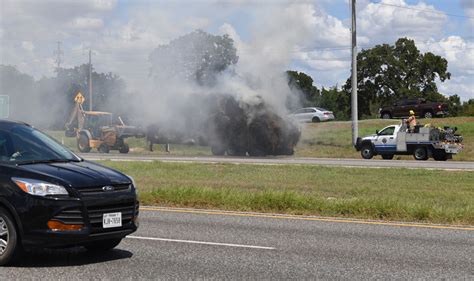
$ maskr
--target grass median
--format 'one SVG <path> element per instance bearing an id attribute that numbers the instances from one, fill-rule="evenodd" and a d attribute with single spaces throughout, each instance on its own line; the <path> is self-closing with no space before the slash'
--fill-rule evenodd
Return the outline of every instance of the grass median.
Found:
<path id="1" fill-rule="evenodd" d="M 290 165 L 205 164 L 150 162 L 106 162 L 101 163 L 122 171 L 134 177 L 138 185 L 142 204 L 164 206 L 220 209 L 225 210 L 249 211 L 375 219 L 470 225 L 474 225 L 474 173 L 466 171 L 455 171 L 383 168 L 351 168 Z"/>

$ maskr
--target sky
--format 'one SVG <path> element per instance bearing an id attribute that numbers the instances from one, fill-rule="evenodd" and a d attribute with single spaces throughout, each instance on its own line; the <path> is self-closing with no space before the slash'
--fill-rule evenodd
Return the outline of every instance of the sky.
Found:
<path id="1" fill-rule="evenodd" d="M 234 40 L 239 54 L 245 63 L 246 52 L 258 52 L 259 56 L 271 62 L 275 61 L 274 67 L 283 71 L 291 69 L 308 73 L 319 88 L 343 85 L 350 74 L 350 0 L 303 0 L 299 1 L 279 0 L 135 0 L 0 0 L 0 63 L 15 66 L 21 71 L 37 78 L 55 76 L 57 42 L 61 42 L 61 67 L 71 67 L 88 62 L 88 50 L 92 49 L 92 63 L 97 72 L 114 72 L 126 80 L 129 90 L 138 91 L 149 74 L 150 65 L 148 58 L 153 49 L 193 30 L 200 29 L 213 34 L 229 34 Z M 413 39 L 421 51 L 443 56 L 448 60 L 448 70 L 453 75 L 449 81 L 442 83 L 438 81 L 440 92 L 446 95 L 458 94 L 463 101 L 474 97 L 474 0 L 357 0 L 357 17 L 358 47 L 363 50 L 382 43 L 393 44 L 400 36 Z"/>

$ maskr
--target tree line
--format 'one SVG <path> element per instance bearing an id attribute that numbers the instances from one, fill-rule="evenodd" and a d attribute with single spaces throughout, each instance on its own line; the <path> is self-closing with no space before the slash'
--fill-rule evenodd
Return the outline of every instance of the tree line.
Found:
<path id="1" fill-rule="evenodd" d="M 10 96 L 10 119 L 17 120 L 21 120 L 43 128 L 54 129 L 63 129 L 67 119 L 68 119 L 74 105 L 74 98 L 79 91 L 87 98 L 89 86 L 89 64 L 84 64 L 68 69 L 62 68 L 58 69 L 55 77 L 43 78 L 36 80 L 31 76 L 20 72 L 14 66 L 0 65 L 0 92 L 1 94 Z M 111 73 L 99 73 L 92 71 L 92 78 L 94 97 L 94 110 L 111 111 L 124 111 L 124 109 L 117 106 L 118 103 L 114 103 L 108 102 L 112 99 L 121 97 L 124 93 L 125 89 L 125 82 L 118 75 Z M 84 105 L 84 110 L 88 109 L 88 101 Z"/>
<path id="2" fill-rule="evenodd" d="M 429 53 L 421 53 L 416 46 L 414 41 L 406 38 L 399 38 L 394 45 L 383 44 L 362 51 L 357 55 L 358 67 L 358 94 L 359 118 L 372 118 L 377 117 L 379 107 L 391 104 L 402 98 L 424 98 L 431 101 L 439 101 L 447 103 L 452 116 L 474 116 L 474 99 L 461 103 L 459 96 L 455 94 L 448 97 L 440 93 L 436 84 L 437 80 L 444 82 L 452 76 L 447 70 L 448 62 L 445 58 Z M 0 94 L 11 96 L 11 118 L 32 123 L 43 128 L 62 129 L 74 105 L 74 96 L 80 91 L 88 98 L 89 64 L 84 64 L 71 68 L 59 68 L 55 77 L 44 77 L 38 80 L 19 71 L 13 66 L 0 65 Z M 193 79 L 200 85 L 211 87 L 215 82 L 217 74 L 224 71 L 237 62 L 238 58 L 232 39 L 226 35 L 216 36 L 198 30 L 178 38 L 165 45 L 161 45 L 154 49 L 150 56 L 150 78 L 165 81 L 173 77 L 181 79 Z M 287 102 L 288 111 L 293 111 L 299 107 L 316 106 L 332 110 L 338 120 L 349 120 L 351 115 L 350 99 L 351 85 L 350 76 L 341 88 L 335 87 L 318 89 L 314 84 L 314 79 L 305 73 L 290 70 L 286 72 L 288 77 L 288 85 L 293 90 Z M 93 71 L 92 76 L 94 99 L 94 110 L 109 111 L 119 115 L 126 119 L 131 114 L 128 100 L 133 98 L 135 94 L 127 92 L 124 80 L 114 73 L 100 73 Z M 84 106 L 88 110 L 87 100 Z"/>
<path id="3" fill-rule="evenodd" d="M 440 93 L 436 84 L 436 80 L 443 82 L 451 78 L 451 74 L 447 71 L 448 62 L 445 58 L 435 55 L 431 52 L 421 53 L 416 46 L 414 41 L 406 38 L 399 38 L 394 45 L 384 44 L 362 51 L 357 55 L 358 105 L 359 118 L 370 118 L 377 117 L 378 109 L 384 105 L 390 105 L 403 98 L 424 98 L 431 101 L 447 102 L 451 116 L 463 115 L 468 116 L 474 116 L 474 99 L 461 103 L 460 98 L 457 94 L 446 96 Z M 334 87 L 327 89 L 323 88 L 319 90 L 313 83 L 313 78 L 303 72 L 287 71 L 290 87 L 299 90 L 300 103 L 304 106 L 317 106 L 326 108 L 334 112 L 338 120 L 349 120 L 351 115 L 351 78 L 349 77 L 342 88 Z"/>

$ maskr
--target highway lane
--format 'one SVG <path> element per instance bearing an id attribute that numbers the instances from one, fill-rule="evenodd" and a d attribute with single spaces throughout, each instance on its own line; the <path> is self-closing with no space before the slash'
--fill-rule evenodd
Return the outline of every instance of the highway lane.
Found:
<path id="1" fill-rule="evenodd" d="M 453 170 L 474 170 L 474 162 L 454 161 L 427 161 L 405 160 L 379 160 L 375 159 L 367 160 L 363 159 L 325 158 L 308 158 L 286 157 L 267 157 L 263 158 L 245 157 L 229 157 L 207 156 L 198 156 L 194 157 L 186 156 L 158 156 L 127 154 L 119 154 L 113 153 L 107 154 L 90 153 L 79 155 L 85 159 L 94 161 L 101 160 L 126 161 L 152 161 L 175 162 L 217 163 L 253 164 L 286 164 L 313 165 L 334 166 L 357 167 L 366 167 L 377 168 L 382 167 L 387 168 L 391 167 L 408 168 L 436 169 Z"/>
<path id="2" fill-rule="evenodd" d="M 375 222 L 340 220 L 311 217 L 295 217 L 281 216 L 271 217 L 267 215 L 223 212 L 144 208 L 141 212 L 139 231 L 127 238 L 113 251 L 100 255 L 88 253 L 81 249 L 35 251 L 13 267 L 0 268 L 1 275 L 16 279 L 95 279 L 118 280 L 147 279 L 339 279 L 359 280 L 364 279 L 454 279 L 472 280 L 474 276 L 474 227 L 453 228 L 441 226 L 424 225 L 420 227 L 407 224 L 386 225 Z"/>

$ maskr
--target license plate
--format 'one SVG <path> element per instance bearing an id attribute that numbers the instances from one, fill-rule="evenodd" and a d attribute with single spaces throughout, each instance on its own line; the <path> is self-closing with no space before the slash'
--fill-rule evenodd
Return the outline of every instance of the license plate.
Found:
<path id="1" fill-rule="evenodd" d="M 103 228 L 108 228 L 121 227 L 122 225 L 122 213 L 120 212 L 116 212 L 118 213 L 107 213 L 103 214 Z"/>

